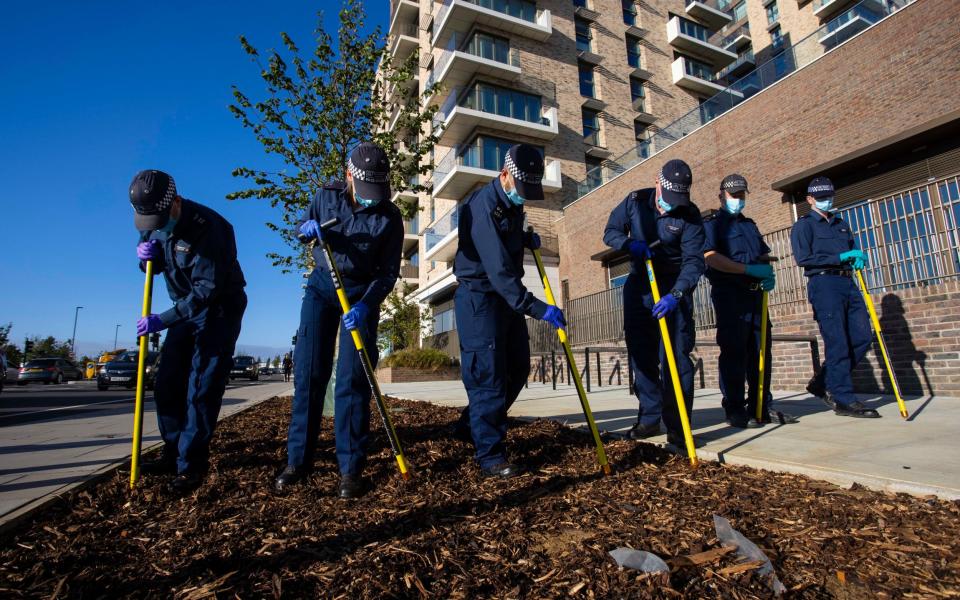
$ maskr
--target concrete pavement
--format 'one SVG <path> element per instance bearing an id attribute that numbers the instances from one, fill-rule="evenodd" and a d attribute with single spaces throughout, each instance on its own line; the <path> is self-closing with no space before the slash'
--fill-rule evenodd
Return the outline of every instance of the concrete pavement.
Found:
<path id="1" fill-rule="evenodd" d="M 911 417 L 907 422 L 900 418 L 894 398 L 863 395 L 861 400 L 878 410 L 884 418 L 874 420 L 839 417 L 805 392 L 778 392 L 773 408 L 799 417 L 800 423 L 786 425 L 772 424 L 760 429 L 736 429 L 725 425 L 720 391 L 700 388 L 696 394 L 692 422 L 695 436 L 705 444 L 697 450 L 700 458 L 772 470 L 802 474 L 846 486 L 857 483 L 873 489 L 922 495 L 932 494 L 949 499 L 960 499 L 960 454 L 957 450 L 957 441 L 960 437 L 960 398 L 932 397 L 908 399 L 906 403 Z M 549 385 L 531 383 L 511 409 L 510 416 L 520 418 L 549 418 L 574 426 L 586 426 L 574 388 L 561 383 L 555 391 Z M 636 420 L 638 402 L 624 386 L 605 387 L 593 390 L 588 396 L 599 429 L 613 433 L 624 434 Z M 384 392 L 396 397 L 426 401 L 449 406 L 464 406 L 468 400 L 460 381 L 384 384 Z M 665 444 L 665 434 L 649 440 Z"/>
<path id="2" fill-rule="evenodd" d="M 85 481 L 111 469 L 118 463 L 129 462 L 133 413 L 133 391 L 109 401 L 72 405 L 60 401 L 61 406 L 34 411 L 4 413 L 0 425 L 0 454 L 3 458 L 0 468 L 0 527 Z M 293 384 L 280 381 L 232 386 L 227 389 L 220 417 L 224 418 L 275 396 L 292 394 Z M 145 405 L 143 440 L 144 450 L 158 446 L 160 442 L 151 392 Z M 5 390 L 2 400 L 9 403 L 10 398 Z"/>

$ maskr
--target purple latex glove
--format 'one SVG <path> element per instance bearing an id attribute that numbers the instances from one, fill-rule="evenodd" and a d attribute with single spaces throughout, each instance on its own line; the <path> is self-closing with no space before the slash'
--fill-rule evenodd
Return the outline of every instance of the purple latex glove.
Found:
<path id="1" fill-rule="evenodd" d="M 139 243 L 136 250 L 137 258 L 142 261 L 155 260 L 163 256 L 163 248 L 159 240 L 150 240 L 148 241 Z"/>
<path id="2" fill-rule="evenodd" d="M 350 330 L 354 330 L 358 329 L 364 325 L 366 321 L 370 309 L 361 301 L 352 306 L 350 310 L 343 316 L 344 325 Z"/>
<path id="3" fill-rule="evenodd" d="M 661 300 L 654 305 L 652 311 L 655 318 L 660 319 L 665 317 L 678 307 L 679 301 L 672 293 L 661 297 Z"/>
<path id="4" fill-rule="evenodd" d="M 299 228 L 299 234 L 298 236 L 301 241 L 305 243 L 315 239 L 319 242 L 322 242 L 322 234 L 320 226 L 316 220 L 311 219 L 304 222 Z"/>
<path id="5" fill-rule="evenodd" d="M 525 246 L 531 250 L 537 250 L 541 248 L 541 238 L 537 233 L 533 232 L 528 232 L 525 236 Z"/>
<path id="6" fill-rule="evenodd" d="M 137 336 L 144 336 L 164 330 L 166 327 L 157 314 L 151 314 L 146 317 L 141 317 L 137 322 Z"/>
<path id="7" fill-rule="evenodd" d="M 633 240 L 629 242 L 628 251 L 632 256 L 638 259 L 644 260 L 652 258 L 653 252 L 644 240 Z"/>
<path id="8" fill-rule="evenodd" d="M 558 329 L 565 328 L 567 324 L 562 311 L 557 306 L 550 305 L 544 315 L 543 320 L 549 323 Z"/>

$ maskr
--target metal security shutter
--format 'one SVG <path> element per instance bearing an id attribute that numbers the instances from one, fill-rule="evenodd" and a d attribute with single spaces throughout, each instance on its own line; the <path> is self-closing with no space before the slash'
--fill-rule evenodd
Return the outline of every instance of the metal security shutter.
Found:
<path id="1" fill-rule="evenodd" d="M 631 262 L 628 257 L 617 262 L 608 265 L 608 280 L 613 279 L 620 276 L 630 274 Z"/>
<path id="2" fill-rule="evenodd" d="M 895 169 L 838 189 L 835 198 L 835 208 L 841 209 L 866 200 L 883 197 L 907 189 L 921 185 L 931 179 L 939 178 L 960 172 L 960 147 L 936 155 L 918 162 Z M 811 209 L 804 199 L 797 204 L 797 215 L 802 216 L 808 214 Z"/>

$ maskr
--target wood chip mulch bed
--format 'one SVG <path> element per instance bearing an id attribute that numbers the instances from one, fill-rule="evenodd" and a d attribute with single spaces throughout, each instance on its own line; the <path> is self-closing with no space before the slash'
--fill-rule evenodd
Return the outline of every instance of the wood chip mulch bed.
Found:
<path id="1" fill-rule="evenodd" d="M 335 499 L 337 476 L 330 421 L 325 419 L 314 476 L 297 490 L 280 497 L 271 491 L 272 480 L 284 463 L 289 398 L 271 400 L 222 422 L 216 437 L 211 475 L 200 490 L 182 499 L 167 492 L 163 478 L 149 478 L 131 494 L 125 472 L 66 497 L 0 537 L 0 596 L 15 598 L 380 598 L 771 598 L 768 581 L 716 539 L 712 516 L 721 515 L 765 552 L 792 598 L 960 598 L 960 503 L 839 487 L 803 477 L 707 462 L 693 473 L 683 458 L 649 444 L 616 439 L 605 444 L 616 473 L 606 478 L 598 473 L 590 437 L 548 421 L 513 422 L 508 439 L 512 454 L 531 468 L 525 476 L 504 482 L 482 479 L 471 460 L 472 448 L 445 433 L 458 411 L 423 403 L 390 401 L 405 449 L 416 470 L 412 482 L 401 482 L 374 410 L 371 458 L 367 473 L 374 487 L 364 498 L 352 502 Z M 619 546 L 652 552 L 669 563 L 670 574 L 651 575 L 618 567 L 608 553 Z"/>

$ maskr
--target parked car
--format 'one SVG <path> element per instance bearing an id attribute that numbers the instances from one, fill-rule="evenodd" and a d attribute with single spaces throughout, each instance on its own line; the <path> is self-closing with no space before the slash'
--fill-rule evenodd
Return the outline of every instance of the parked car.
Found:
<path id="1" fill-rule="evenodd" d="M 75 380 L 79 381 L 83 379 L 83 371 L 71 361 L 61 358 L 40 358 L 28 361 L 19 371 L 17 385 L 25 385 L 31 382 L 42 382 L 46 384 L 60 384 L 68 380 Z"/>
<path id="2" fill-rule="evenodd" d="M 111 386 L 122 386 L 129 389 L 137 386 L 137 375 L 139 355 L 139 351 L 127 351 L 113 357 L 111 361 L 107 362 L 97 375 L 97 389 L 104 392 Z M 154 387 L 156 372 L 160 356 L 160 352 L 147 352 L 144 386 L 151 391 Z"/>
<path id="3" fill-rule="evenodd" d="M 234 363 L 230 373 L 230 379 L 245 378 L 251 381 L 255 381 L 259 380 L 259 373 L 255 357 L 249 356 L 235 356 Z"/>

